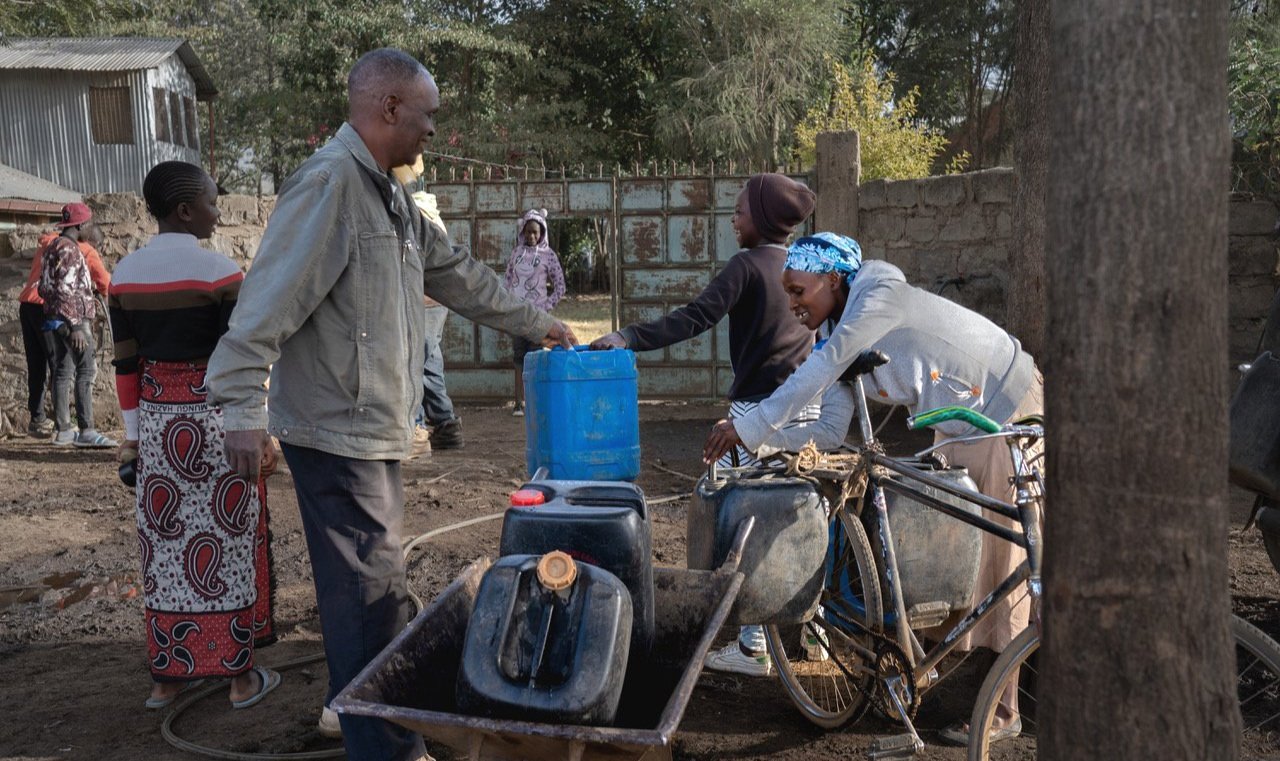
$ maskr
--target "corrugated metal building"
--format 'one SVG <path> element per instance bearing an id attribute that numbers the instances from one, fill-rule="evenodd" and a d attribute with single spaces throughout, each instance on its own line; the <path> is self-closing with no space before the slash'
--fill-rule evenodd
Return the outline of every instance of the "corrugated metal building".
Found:
<path id="1" fill-rule="evenodd" d="M 140 191 L 146 172 L 160 160 L 182 160 L 202 165 L 197 102 L 211 101 L 218 91 L 189 43 L 181 39 L 120 38 L 0 38 L 0 150 L 0 163 L 82 193 Z"/>

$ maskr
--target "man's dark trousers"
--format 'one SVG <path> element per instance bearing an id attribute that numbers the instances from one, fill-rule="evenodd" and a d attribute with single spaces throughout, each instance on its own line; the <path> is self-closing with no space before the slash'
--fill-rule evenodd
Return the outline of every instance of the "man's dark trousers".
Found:
<path id="1" fill-rule="evenodd" d="M 19 311 L 24 349 L 26 357 L 28 385 L 28 407 L 32 423 L 38 424 L 46 420 L 45 404 L 47 381 L 54 373 L 52 355 L 48 352 L 43 329 L 44 318 L 43 305 L 23 302 L 19 306 Z"/>
<path id="2" fill-rule="evenodd" d="M 311 560 L 330 680 L 326 704 L 362 670 L 405 626 L 410 615 L 405 567 L 401 546 L 404 493 L 399 461 L 355 459 L 282 443 L 282 451 L 292 473 Z M 353 761 L 406 761 L 418 759 L 425 753 L 420 736 L 380 719 L 339 715 L 347 757 Z"/>

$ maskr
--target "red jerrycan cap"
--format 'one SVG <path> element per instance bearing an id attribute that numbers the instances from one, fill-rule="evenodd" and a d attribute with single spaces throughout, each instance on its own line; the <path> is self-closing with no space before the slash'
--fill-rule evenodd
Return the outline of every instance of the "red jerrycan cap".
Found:
<path id="1" fill-rule="evenodd" d="M 523 507 L 541 505 L 545 503 L 545 496 L 541 491 L 534 489 L 521 489 L 512 493 L 510 497 L 510 506 Z"/>

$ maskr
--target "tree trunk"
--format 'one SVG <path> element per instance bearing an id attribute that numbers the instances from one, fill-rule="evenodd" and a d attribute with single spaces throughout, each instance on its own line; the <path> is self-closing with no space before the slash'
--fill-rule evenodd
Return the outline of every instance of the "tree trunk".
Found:
<path id="1" fill-rule="evenodd" d="M 1235 700 L 1234 652 L 1228 633 L 1226 454 L 1227 189 L 1229 148 L 1226 103 L 1227 4 L 1214 0 L 1086 0 L 1054 4 L 1051 23 L 1051 150 L 1048 195 L 1048 502 L 1039 750 L 1043 760 L 1095 759 L 1236 759 L 1240 720 Z"/>
<path id="2" fill-rule="evenodd" d="M 1009 277 L 1008 326 L 1032 356 L 1042 357 L 1045 337 L 1045 202 L 1049 144 L 1048 101 L 1049 71 L 1049 0 L 1022 0 L 1018 3 L 1013 78 L 1015 196 L 1012 217 L 1013 240 L 1009 256 Z"/>

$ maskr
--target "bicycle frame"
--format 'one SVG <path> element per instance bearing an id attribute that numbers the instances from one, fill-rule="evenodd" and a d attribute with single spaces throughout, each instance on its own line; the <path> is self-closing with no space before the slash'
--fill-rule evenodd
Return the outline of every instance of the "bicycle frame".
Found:
<path id="1" fill-rule="evenodd" d="M 869 473 L 867 490 L 863 498 L 863 511 L 869 505 L 875 512 L 883 565 L 879 570 L 886 583 L 895 620 L 894 638 L 916 672 L 914 688 L 924 690 L 936 680 L 936 666 L 955 649 L 960 640 L 990 616 L 1000 602 L 1012 595 L 1021 584 L 1028 581 L 1033 598 L 1038 596 L 1042 554 L 1040 496 L 1043 492 L 1040 476 L 1027 462 L 1017 439 L 1035 429 L 1016 427 L 1003 434 L 979 434 L 969 437 L 959 437 L 923 450 L 917 457 L 927 454 L 946 443 L 972 441 L 1003 436 L 1008 441 L 1015 471 L 1016 501 L 1013 505 L 956 486 L 894 458 L 881 454 L 875 444 L 861 376 L 852 380 L 863 446 L 860 450 L 866 461 L 863 467 Z M 947 515 L 1027 550 L 1028 558 L 985 597 L 930 651 L 924 652 L 911 630 L 907 615 L 885 495 L 886 490 L 907 496 Z M 979 515 L 974 515 L 927 493 L 912 482 L 958 497 L 985 510 L 1019 521 L 1023 531 L 1017 532 Z"/>

